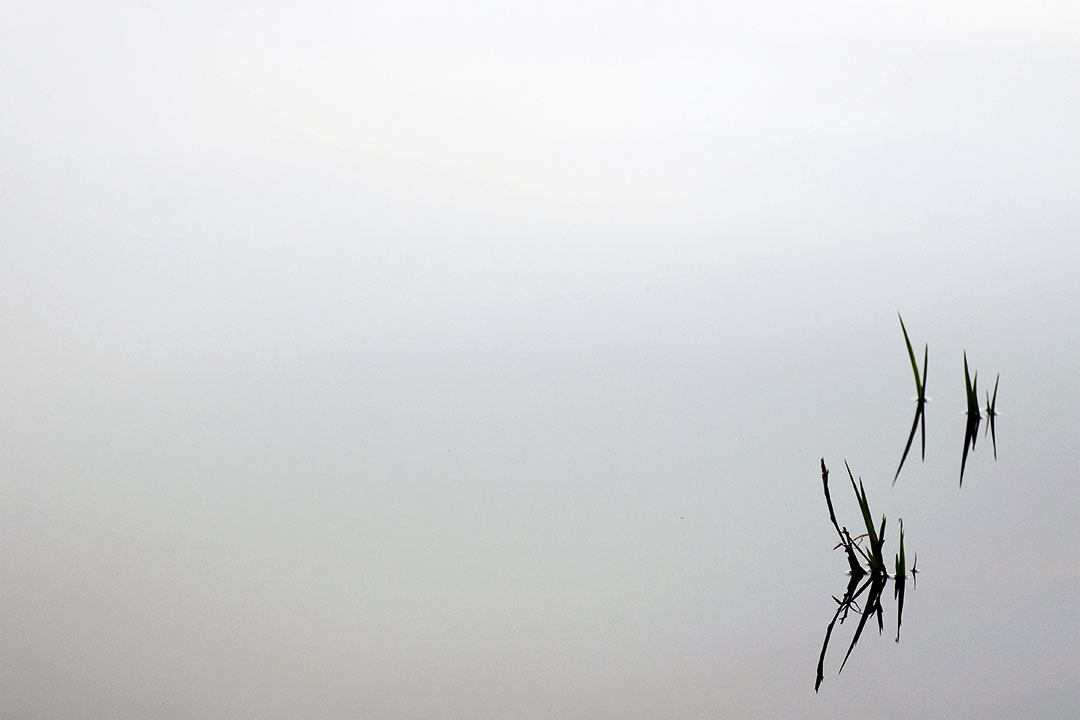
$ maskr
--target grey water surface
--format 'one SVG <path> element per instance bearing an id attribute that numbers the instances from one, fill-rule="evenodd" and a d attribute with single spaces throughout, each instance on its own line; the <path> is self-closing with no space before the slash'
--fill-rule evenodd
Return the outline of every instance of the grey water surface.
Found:
<path id="1" fill-rule="evenodd" d="M 1023 12 L 963 3 L 771 3 L 742 9 L 695 3 L 270 3 L 159 8 L 120 2 L 89 9 L 55 2 L 24 7 L 0 31 L 7 112 L 0 116 L 0 440 L 0 715 L 6 717 L 347 718 L 1066 717 L 1080 705 L 1080 332 L 1080 168 L 1079 12 L 1069 4 L 1026 4 Z M 909 565 L 917 552 L 917 584 L 907 584 L 899 643 L 891 584 L 882 595 L 884 631 L 869 627 L 838 674 L 858 617 L 834 628 L 819 692 L 813 686 L 822 640 L 849 578 L 822 495 L 819 460 L 829 465 L 838 521 L 857 532 L 861 517 L 842 466 L 862 477 L 874 516 L 888 515 L 885 549 L 890 565 L 902 516 Z M 984 425 L 959 485 L 965 425 L 964 352 L 984 394 L 999 373 L 995 455 Z M 896 311 L 901 311 L 916 352 L 929 345 L 925 461 L 916 442 L 893 486 L 915 407 L 915 386 Z"/>

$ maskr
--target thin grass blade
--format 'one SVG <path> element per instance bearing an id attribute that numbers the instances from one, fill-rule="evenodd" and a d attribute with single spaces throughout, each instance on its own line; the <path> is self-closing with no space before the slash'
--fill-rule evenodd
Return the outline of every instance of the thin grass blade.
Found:
<path id="1" fill-rule="evenodd" d="M 916 358 L 907 332 L 900 313 L 898 311 L 898 317 L 900 321 L 915 379 L 917 391 L 919 398 L 924 397 L 924 388 L 923 381 L 921 380 Z"/>
<path id="2" fill-rule="evenodd" d="M 877 536 L 876 543 L 873 548 L 874 550 L 874 557 L 877 570 L 883 573 L 887 572 L 883 554 L 883 548 L 885 540 L 886 517 L 883 515 L 881 524 Z"/>
<path id="3" fill-rule="evenodd" d="M 845 464 L 853 489 L 854 489 L 867 532 L 867 534 L 871 541 L 871 547 L 876 542 L 874 525 L 871 517 L 865 492 L 860 478 L 859 485 L 855 486 L 855 480 L 845 459 Z"/>
<path id="4" fill-rule="evenodd" d="M 922 379 L 922 383 L 920 387 L 919 404 L 920 415 L 923 421 L 921 434 L 922 446 L 922 460 L 925 461 L 925 447 L 926 441 L 925 416 L 923 412 L 926 400 L 925 394 L 927 378 L 928 345 L 924 345 L 924 359 Z"/>
<path id="5" fill-rule="evenodd" d="M 992 400 L 988 391 L 987 393 L 987 401 L 986 412 L 988 420 L 988 426 L 987 431 L 991 436 L 993 444 L 994 458 L 996 461 L 996 430 L 995 426 L 996 422 L 996 398 L 1000 377 L 999 373 L 995 380 L 995 385 Z"/>
<path id="6" fill-rule="evenodd" d="M 915 433 L 919 426 L 920 420 L 923 416 L 923 405 L 919 402 L 909 436 L 899 465 L 894 477 L 893 482 L 894 486 L 911 447 Z M 923 454 L 925 454 L 925 422 L 923 425 Z"/>
<path id="7" fill-rule="evenodd" d="M 980 413 L 977 396 L 977 372 L 975 373 L 974 382 L 969 372 L 968 363 L 966 357 L 966 350 L 964 353 L 964 365 L 967 403 L 967 411 L 969 415 L 974 415 L 978 416 Z"/>

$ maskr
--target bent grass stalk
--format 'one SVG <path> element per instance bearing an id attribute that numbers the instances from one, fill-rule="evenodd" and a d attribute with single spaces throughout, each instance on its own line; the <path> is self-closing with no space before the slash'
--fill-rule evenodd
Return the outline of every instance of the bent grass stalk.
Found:
<path id="1" fill-rule="evenodd" d="M 861 576 L 865 573 L 854 552 L 855 545 L 850 536 L 846 527 L 841 528 L 836 519 L 828 484 L 829 472 L 822 457 L 821 462 L 821 469 L 824 492 L 831 521 L 838 534 L 841 542 L 833 548 L 844 547 L 849 564 L 850 571 L 853 576 Z"/>

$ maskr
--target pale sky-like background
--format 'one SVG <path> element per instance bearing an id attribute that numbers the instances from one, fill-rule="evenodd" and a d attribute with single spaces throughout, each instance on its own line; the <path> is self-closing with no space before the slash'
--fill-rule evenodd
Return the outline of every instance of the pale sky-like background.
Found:
<path id="1" fill-rule="evenodd" d="M 1059 717 L 1080 704 L 1077 371 L 1080 289 L 1080 6 L 1067 2 L 355 2 L 5 3 L 0 24 L 0 569 L 0 715 L 16 717 L 850 717 L 868 697 L 896 716 Z M 902 517 L 924 573 L 905 610 L 903 642 L 868 637 L 839 678 L 833 656 L 821 695 L 810 685 L 823 631 L 846 581 L 820 496 L 820 456 L 833 468 L 839 515 L 856 520 L 842 471 L 844 457 L 865 479 L 874 511 Z M 985 388 L 1001 372 L 999 461 L 982 439 L 958 491 L 964 350 Z M 915 345 L 930 344 L 927 461 L 911 456 L 896 487 L 889 485 L 909 427 L 913 384 L 895 313 L 900 309 Z"/>

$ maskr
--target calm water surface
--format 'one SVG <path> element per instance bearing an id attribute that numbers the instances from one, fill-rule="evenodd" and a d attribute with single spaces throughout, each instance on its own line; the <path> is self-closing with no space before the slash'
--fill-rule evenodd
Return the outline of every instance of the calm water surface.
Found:
<path id="1" fill-rule="evenodd" d="M 54 375 L 44 348 L 15 387 L 5 490 L 5 569 L 14 582 L 5 604 L 8 707 L 64 715 L 73 697 L 103 712 L 284 715 L 296 712 L 359 716 L 697 717 L 854 714 L 872 703 L 876 715 L 1060 716 L 1078 700 L 1077 448 L 1071 319 L 1016 294 L 1013 316 L 984 312 L 980 299 L 964 315 L 891 293 L 851 295 L 807 282 L 805 297 L 773 308 L 768 284 L 732 298 L 720 283 L 688 292 L 655 278 L 638 314 L 612 314 L 540 332 L 531 321 L 504 332 L 396 335 L 343 348 L 281 345 L 257 354 L 223 342 L 216 357 L 134 356 L 81 350 L 80 361 Z M 858 618 L 835 627 L 820 693 L 812 688 L 822 638 L 849 577 L 823 502 L 818 465 L 829 463 L 838 520 L 854 530 L 861 520 L 842 467 L 845 458 L 864 480 L 873 512 L 889 515 L 887 557 L 896 551 L 896 518 L 904 517 L 908 556 L 918 555 L 918 584 L 908 584 L 899 644 L 891 586 L 883 596 L 885 631 L 867 630 L 840 675 L 836 674 Z M 966 348 L 982 379 L 1000 371 L 996 462 L 989 439 L 981 437 L 958 488 L 964 424 L 962 352 Z M 911 423 L 913 382 L 894 307 L 900 298 L 914 342 L 930 344 L 926 461 L 910 456 L 895 488 L 890 483 Z M 688 295 L 668 323 L 640 321 L 651 296 L 664 292 Z M 774 312 L 777 320 L 756 325 L 746 318 Z M 72 690 L 58 698 L 54 681 Z"/>
<path id="2" fill-rule="evenodd" d="M 553 5 L 521 16 L 470 7 L 451 15 L 422 4 L 355 12 L 332 2 L 315 10 L 175 9 L 152 16 L 28 13 L 0 34 L 19 69 L 0 81 L 19 109 L 4 116 L 0 204 L 0 438 L 0 715 L 7 717 L 705 718 L 710 717 L 1066 717 L 1080 706 L 1080 455 L 1076 277 L 1080 258 L 1075 22 L 1040 7 L 1017 19 L 930 5 L 871 13 L 861 6 L 706 13 L 683 2 L 655 11 Z M 843 461 L 863 480 L 875 519 L 888 515 L 886 560 L 896 552 L 899 517 L 918 582 L 907 584 L 899 643 L 892 585 L 882 590 L 883 632 L 871 623 L 839 673 L 859 616 L 834 626 L 818 693 L 814 688 L 821 644 L 850 578 L 821 494 L 820 459 L 829 465 L 838 521 L 855 531 L 861 521 Z M 965 421 L 964 352 L 985 391 L 999 373 L 997 452 L 981 433 L 959 488 Z M 915 448 L 891 485 L 910 428 L 916 392 L 896 312 L 901 311 L 917 350 L 929 344 L 926 460 Z"/>

